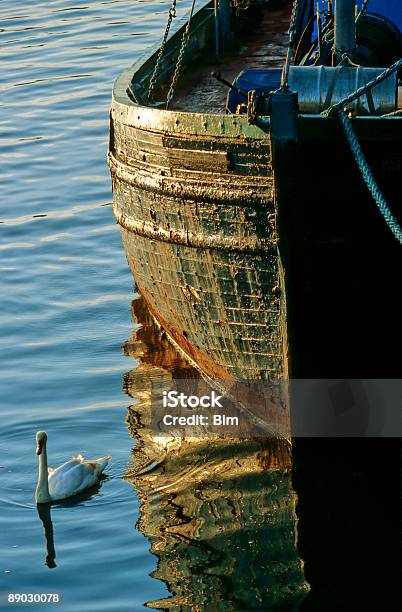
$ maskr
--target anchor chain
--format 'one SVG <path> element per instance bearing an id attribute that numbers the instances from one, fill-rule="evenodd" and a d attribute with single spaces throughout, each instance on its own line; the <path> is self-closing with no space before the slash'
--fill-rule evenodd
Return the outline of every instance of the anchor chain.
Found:
<path id="1" fill-rule="evenodd" d="M 168 109 L 174 95 L 174 91 L 181 71 L 184 55 L 190 36 L 190 30 L 192 18 L 196 0 L 193 0 L 189 17 L 186 27 L 183 33 L 180 50 L 178 56 L 176 66 L 173 74 L 172 79 L 166 100 L 166 109 Z"/>
<path id="2" fill-rule="evenodd" d="M 173 20 L 176 16 L 176 6 L 177 0 L 172 0 L 172 4 L 169 10 L 168 18 L 165 31 L 158 54 L 155 64 L 154 69 L 149 82 L 148 93 L 148 100 L 150 100 L 155 86 L 157 77 L 159 73 L 162 59 L 165 49 L 170 28 Z"/>

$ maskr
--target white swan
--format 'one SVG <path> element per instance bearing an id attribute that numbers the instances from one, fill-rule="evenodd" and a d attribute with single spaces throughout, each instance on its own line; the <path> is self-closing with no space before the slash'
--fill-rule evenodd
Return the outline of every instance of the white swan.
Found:
<path id="1" fill-rule="evenodd" d="M 93 460 L 84 460 L 82 455 L 78 455 L 55 469 L 48 468 L 47 461 L 47 453 L 46 449 L 47 435 L 43 430 L 36 433 L 36 454 L 39 455 L 39 468 L 38 481 L 35 493 L 35 499 L 38 504 L 64 499 L 77 494 L 93 486 L 99 482 L 103 471 L 112 457 L 109 455 Z"/>

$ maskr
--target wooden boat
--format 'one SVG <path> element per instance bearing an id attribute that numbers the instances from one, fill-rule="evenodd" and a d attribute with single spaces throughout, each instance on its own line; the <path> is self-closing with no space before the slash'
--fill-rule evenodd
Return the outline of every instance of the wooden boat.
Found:
<path id="1" fill-rule="evenodd" d="M 168 36 L 166 44 L 152 50 L 121 74 L 115 83 L 110 118 L 109 162 L 113 185 L 113 210 L 120 227 L 127 256 L 137 286 L 154 317 L 179 349 L 209 377 L 225 380 L 279 380 L 291 377 L 393 377 L 400 370 L 394 342 L 401 307 L 396 277 L 401 258 L 400 237 L 400 189 L 402 122 L 397 103 L 398 67 L 372 89 L 369 83 L 402 56 L 400 32 L 386 15 L 397 4 L 382 2 L 383 16 L 362 13 L 356 26 L 353 0 L 337 0 L 335 16 L 329 12 L 314 20 L 315 9 L 311 0 L 296 1 L 292 17 L 289 3 L 263 6 L 258 25 L 254 24 L 246 37 L 238 32 L 236 45 L 228 26 L 228 13 L 246 16 L 237 2 L 234 9 L 223 0 L 203 6 Z M 345 131 L 361 145 L 371 174 L 364 181 Z M 379 211 L 365 183 L 374 177 L 383 194 L 386 208 Z M 238 89 L 230 91 L 210 73 L 219 70 Z M 349 100 L 348 96 L 362 86 L 365 94 Z M 335 54 L 330 37 L 335 19 Z M 286 34 L 291 23 L 291 45 Z"/>

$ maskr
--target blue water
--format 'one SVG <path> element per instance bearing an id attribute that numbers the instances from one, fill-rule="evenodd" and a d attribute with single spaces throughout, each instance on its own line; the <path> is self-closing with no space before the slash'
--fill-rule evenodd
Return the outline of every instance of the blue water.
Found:
<path id="1" fill-rule="evenodd" d="M 271 473 L 264 465 L 269 463 L 271 449 L 213 449 L 210 445 L 149 473 L 141 482 L 136 467 L 141 458 L 140 446 L 130 434 L 126 419 L 135 400 L 128 397 L 149 387 L 151 365 L 157 379 L 168 365 L 182 373 L 184 365 L 163 337 L 155 347 L 152 333 L 144 327 L 136 334 L 130 311 L 136 293 L 111 208 L 111 184 L 107 166 L 108 116 L 112 85 L 119 72 L 162 36 L 169 2 L 158 0 L 1 0 L 0 5 L 0 300 L 0 415 L 0 608 L 8 611 L 20 609 L 57 609 L 63 612 L 135 612 L 156 606 L 176 610 L 268 610 L 272 594 L 287 598 L 304 586 L 295 545 L 293 497 L 289 474 Z M 387 450 L 366 446 L 366 472 L 362 471 L 361 454 L 354 445 L 340 448 L 325 441 L 318 448 L 304 449 L 305 481 L 298 507 L 308 578 L 320 603 L 316 610 L 347 610 L 348 586 L 353 585 L 359 598 L 364 591 L 370 598 L 378 581 L 379 559 L 393 558 L 388 550 L 374 557 L 372 542 L 398 542 L 398 534 L 390 536 L 385 475 L 399 463 L 399 447 L 391 462 L 381 461 Z M 56 466 L 79 451 L 89 457 L 110 454 L 114 457 L 100 486 L 78 499 L 53 505 L 47 515 L 39 515 L 33 499 L 38 469 L 34 433 L 40 428 L 48 431 L 49 465 Z M 61 593 L 61 606 L 20 607 L 7 603 L 7 593 Z"/>
<path id="2" fill-rule="evenodd" d="M 120 349 L 134 330 L 129 311 L 134 289 L 111 208 L 111 183 L 106 161 L 108 134 L 108 112 L 113 81 L 147 46 L 159 40 L 169 4 L 158 0 L 73 1 L 3 0 L 0 5 L 2 64 L 0 75 L 1 105 L 0 188 L 0 327 L 0 398 L 2 425 L 0 440 L 0 608 L 7 592 L 64 592 L 63 610 L 140 610 L 148 600 L 167 596 L 165 584 L 148 576 L 157 566 L 148 541 L 136 528 L 139 512 L 138 496 L 131 484 L 121 478 L 130 464 L 133 444 L 125 420 L 129 400 L 122 390 L 122 375 L 136 365 Z M 44 529 L 34 504 L 37 464 L 34 433 L 40 428 L 48 431 L 49 464 L 55 466 L 79 451 L 90 457 L 110 453 L 114 457 L 99 491 L 73 504 L 60 504 L 51 508 L 56 556 L 54 569 L 46 566 Z"/>

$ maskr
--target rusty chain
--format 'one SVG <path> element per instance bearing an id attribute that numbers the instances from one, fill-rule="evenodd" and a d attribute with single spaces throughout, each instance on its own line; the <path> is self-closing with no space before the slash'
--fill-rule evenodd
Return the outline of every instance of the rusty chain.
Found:
<path id="1" fill-rule="evenodd" d="M 173 74 L 172 79 L 166 100 L 166 109 L 168 109 L 173 97 L 175 88 L 179 77 L 182 66 L 184 55 L 190 36 L 190 30 L 192 18 L 196 0 L 193 0 L 189 17 L 186 27 L 183 34 L 180 49 L 177 60 L 176 66 Z"/>
<path id="2" fill-rule="evenodd" d="M 155 86 L 157 77 L 159 73 L 162 59 L 165 49 L 169 32 L 171 27 L 172 21 L 176 16 L 176 6 L 177 0 L 172 0 L 172 4 L 169 10 L 168 18 L 165 31 L 158 54 L 155 64 L 154 69 L 149 82 L 148 93 L 148 101 L 150 100 Z"/>

